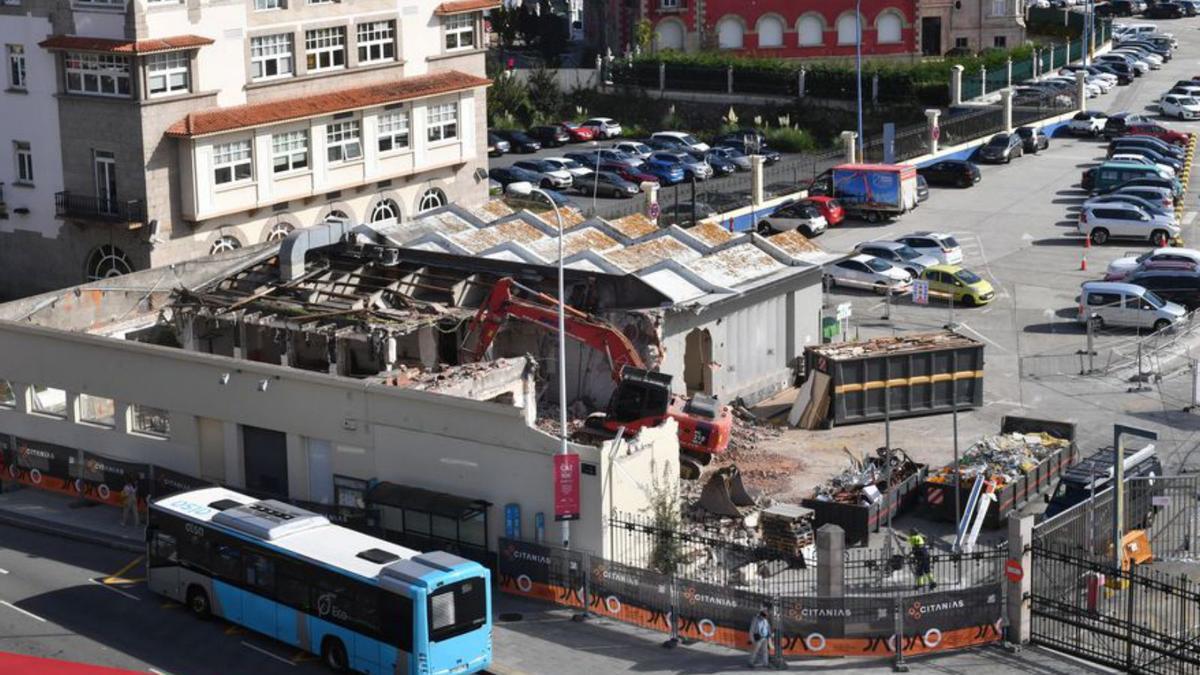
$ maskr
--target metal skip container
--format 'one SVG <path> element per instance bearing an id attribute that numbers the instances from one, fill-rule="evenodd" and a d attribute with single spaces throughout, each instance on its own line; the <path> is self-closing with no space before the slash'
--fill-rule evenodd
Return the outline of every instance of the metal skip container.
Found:
<path id="1" fill-rule="evenodd" d="M 809 346 L 805 353 L 809 385 L 800 389 L 806 401 L 797 401 L 797 408 L 804 408 L 805 427 L 830 426 L 883 420 L 886 416 L 899 417 L 951 412 L 956 404 L 960 411 L 983 405 L 984 344 L 950 330 L 931 333 L 909 334 L 862 341 Z"/>

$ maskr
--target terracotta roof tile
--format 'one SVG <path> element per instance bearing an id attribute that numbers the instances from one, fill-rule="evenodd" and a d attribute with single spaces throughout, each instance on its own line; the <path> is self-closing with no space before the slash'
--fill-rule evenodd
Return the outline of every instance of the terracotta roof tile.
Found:
<path id="1" fill-rule="evenodd" d="M 91 37 L 64 35 L 55 35 L 39 43 L 41 47 L 53 50 L 70 50 L 104 52 L 121 54 L 140 55 L 176 50 L 196 48 L 214 43 L 212 39 L 194 35 L 182 35 L 136 41 Z"/>
<path id="2" fill-rule="evenodd" d="M 501 6 L 500 0 L 458 0 L 450 2 L 444 2 L 435 9 L 435 14 L 440 15 L 446 15 L 478 11 L 495 9 Z"/>
<path id="3" fill-rule="evenodd" d="M 660 228 L 651 220 L 643 214 L 639 213 L 636 213 L 609 221 L 609 224 L 626 237 L 635 240 L 658 231 Z"/>
<path id="4" fill-rule="evenodd" d="M 360 109 L 379 105 L 455 92 L 490 85 L 490 80 L 455 71 L 446 71 L 428 75 L 406 78 L 387 83 L 335 91 L 303 97 L 215 109 L 190 114 L 167 129 L 167 136 L 193 137 Z"/>

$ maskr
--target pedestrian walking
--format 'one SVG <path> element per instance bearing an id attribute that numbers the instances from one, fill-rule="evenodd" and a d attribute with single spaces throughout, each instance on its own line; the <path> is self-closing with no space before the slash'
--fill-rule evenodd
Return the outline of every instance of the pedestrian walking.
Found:
<path id="1" fill-rule="evenodd" d="M 137 488 L 135 479 L 130 475 L 126 475 L 124 486 L 121 491 L 122 514 L 121 519 L 121 525 L 125 527 L 131 514 L 134 527 L 140 526 L 140 518 L 138 508 Z"/>
<path id="2" fill-rule="evenodd" d="M 764 607 L 753 619 L 750 626 L 750 636 L 752 647 L 752 651 L 749 664 L 751 668 L 769 665 L 769 652 L 771 640 L 771 627 L 767 611 Z"/>
<path id="3" fill-rule="evenodd" d="M 936 589 L 937 585 L 932 572 L 932 565 L 931 554 L 924 538 L 917 529 L 912 528 L 908 540 L 913 560 L 913 565 L 916 578 L 916 590 L 921 590 L 923 586 L 928 585 L 930 590 Z"/>

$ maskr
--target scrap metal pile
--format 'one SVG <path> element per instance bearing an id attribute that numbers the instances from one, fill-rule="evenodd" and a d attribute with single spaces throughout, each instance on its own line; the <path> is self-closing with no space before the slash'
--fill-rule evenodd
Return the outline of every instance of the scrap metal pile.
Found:
<path id="1" fill-rule="evenodd" d="M 1069 441 L 1044 433 L 1021 434 L 1013 433 L 987 436 L 972 444 L 960 458 L 957 472 L 962 482 L 971 482 L 981 475 L 994 484 L 997 489 L 1016 480 L 1023 474 L 1033 471 L 1042 461 L 1055 452 L 1069 445 Z M 955 468 L 951 463 L 928 476 L 928 482 L 952 483 Z"/>
<path id="2" fill-rule="evenodd" d="M 889 479 L 887 473 L 888 453 L 886 448 L 877 448 L 876 456 L 860 460 L 844 447 L 845 452 L 850 456 L 851 466 L 825 483 L 814 488 L 812 499 L 837 502 L 847 504 L 868 505 L 878 501 L 886 490 Z M 921 468 L 912 460 L 903 449 L 893 448 L 891 454 L 891 466 L 890 485 L 894 486 L 904 482 Z"/>

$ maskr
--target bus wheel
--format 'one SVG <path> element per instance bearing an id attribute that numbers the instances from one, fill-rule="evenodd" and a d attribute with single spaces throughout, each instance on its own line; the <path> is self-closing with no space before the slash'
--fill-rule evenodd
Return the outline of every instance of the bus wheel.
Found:
<path id="1" fill-rule="evenodd" d="M 210 616 L 210 606 L 209 599 L 204 590 L 197 586 L 191 586 L 187 593 L 187 607 L 196 615 L 202 618 L 206 618 Z"/>
<path id="2" fill-rule="evenodd" d="M 321 653 L 322 659 L 326 666 L 335 672 L 344 672 L 348 667 L 348 658 L 344 645 L 339 639 L 332 637 L 328 637 L 322 642 Z"/>

